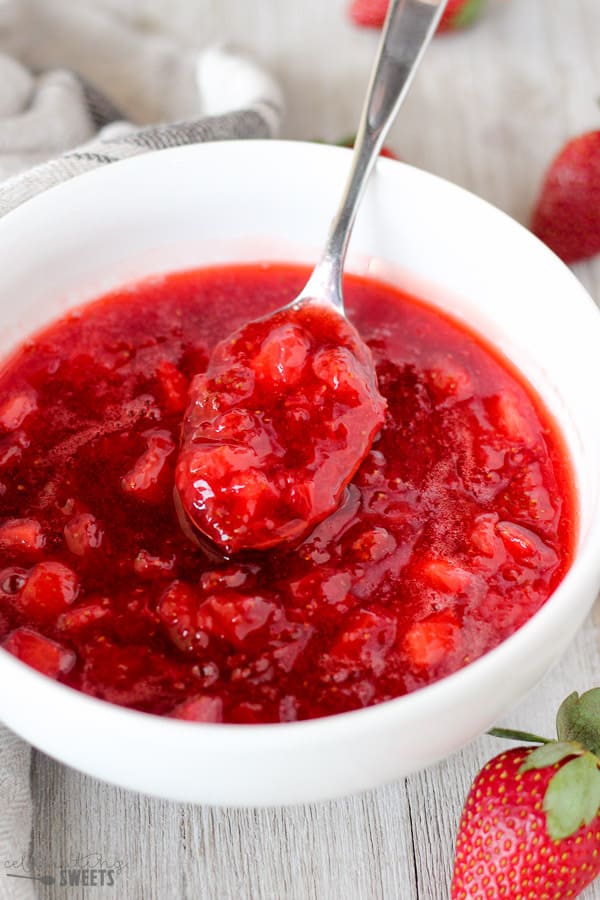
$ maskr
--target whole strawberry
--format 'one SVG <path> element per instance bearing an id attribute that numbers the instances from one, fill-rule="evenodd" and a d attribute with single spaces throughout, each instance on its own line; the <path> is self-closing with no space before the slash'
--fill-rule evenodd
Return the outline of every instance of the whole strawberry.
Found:
<path id="1" fill-rule="evenodd" d="M 381 28 L 384 22 L 387 11 L 389 0 L 352 0 L 349 10 L 349 16 L 356 25 L 363 27 Z"/>
<path id="2" fill-rule="evenodd" d="M 551 164 L 543 183 L 540 195 L 533 212 L 532 221 L 532 231 L 567 263 L 579 261 L 600 253 L 600 131 L 592 131 L 581 135 L 568 142 Z"/>
<path id="3" fill-rule="evenodd" d="M 573 694 L 564 701 L 557 716 L 558 741 L 551 741 L 521 732 L 494 729 L 490 734 L 542 744 L 534 748 L 519 747 L 504 752 L 487 763 L 473 783 L 462 814 L 457 837 L 455 863 L 451 892 L 451 900 L 518 900 L 564 900 L 577 897 L 600 873 L 600 688 L 581 695 Z"/>
<path id="4" fill-rule="evenodd" d="M 483 4 L 484 0 L 449 0 L 441 18 L 438 28 L 438 32 L 444 32 L 459 29 L 468 25 L 477 17 Z M 390 0 L 353 0 L 349 9 L 350 18 L 359 26 L 379 28 L 383 25 Z"/>

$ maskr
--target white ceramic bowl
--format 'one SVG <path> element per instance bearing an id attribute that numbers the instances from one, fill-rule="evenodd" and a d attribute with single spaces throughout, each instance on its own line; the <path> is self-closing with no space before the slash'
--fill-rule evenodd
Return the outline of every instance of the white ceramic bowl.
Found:
<path id="1" fill-rule="evenodd" d="M 127 710 L 60 686 L 0 650 L 0 719 L 34 745 L 78 769 L 123 786 L 176 800 L 235 805 L 271 805 L 322 799 L 376 786 L 438 761 L 481 733 L 521 698 L 563 653 L 591 606 L 600 580 L 599 457 L 600 315 L 571 272 L 535 238 L 507 216 L 463 190 L 409 166 L 382 159 L 372 179 L 357 222 L 348 269 L 377 275 L 427 295 L 491 338 L 529 377 L 562 427 L 575 466 L 580 514 L 577 558 L 556 592 L 530 622 L 488 655 L 455 674 L 413 694 L 363 710 L 301 723 L 245 726 L 184 723 Z M 337 202 L 350 161 L 349 151 L 320 145 L 259 141 L 214 144 L 166 150 L 112 165 L 54 188 L 0 220 L 0 353 L 3 357 L 20 339 L 74 305 L 140 276 L 220 261 L 262 260 L 314 260 Z"/>

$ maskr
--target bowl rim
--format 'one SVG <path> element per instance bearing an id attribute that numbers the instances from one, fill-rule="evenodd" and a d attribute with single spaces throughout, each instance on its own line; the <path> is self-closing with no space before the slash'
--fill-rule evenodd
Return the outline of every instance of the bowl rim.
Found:
<path id="1" fill-rule="evenodd" d="M 585 538 L 578 537 L 572 562 L 560 583 L 538 611 L 520 628 L 487 653 L 455 672 L 407 694 L 366 707 L 322 717 L 291 722 L 245 724 L 188 722 L 125 707 L 89 695 L 47 677 L 0 648 L 0 668 L 8 677 L 30 683 L 40 702 L 45 694 L 69 706 L 72 714 L 85 716 L 89 713 L 97 722 L 110 719 L 137 732 L 139 736 L 159 744 L 172 735 L 187 742 L 212 743 L 214 748 L 234 749 L 243 736 L 245 750 L 259 750 L 267 745 L 272 749 L 282 748 L 290 741 L 311 743 L 328 738 L 334 731 L 336 738 L 355 731 L 385 725 L 385 720 L 428 716 L 446 704 L 446 700 L 468 693 L 469 684 L 494 672 L 506 671 L 511 655 L 523 658 L 533 645 L 541 646 L 554 631 L 570 595 L 589 589 L 588 582 L 600 583 L 600 489 Z M 28 199 L 0 219 L 0 234 L 11 222 L 48 194 L 56 196 L 73 189 L 74 182 L 102 180 L 118 169 L 137 168 L 160 158 L 166 163 L 174 157 L 193 154 L 228 152 L 281 153 L 290 148 L 317 156 L 351 154 L 348 148 L 303 141 L 267 139 L 237 139 L 229 141 L 218 141 L 154 150 L 79 174 Z M 534 234 L 506 213 L 472 192 L 439 176 L 398 160 L 379 158 L 377 165 L 384 171 L 402 167 L 414 179 L 430 182 L 435 191 L 445 191 L 447 197 L 470 201 L 500 219 L 523 240 L 542 250 L 553 264 L 559 263 L 572 281 L 573 302 L 586 303 L 597 314 L 600 334 L 600 311 L 579 280 Z"/>

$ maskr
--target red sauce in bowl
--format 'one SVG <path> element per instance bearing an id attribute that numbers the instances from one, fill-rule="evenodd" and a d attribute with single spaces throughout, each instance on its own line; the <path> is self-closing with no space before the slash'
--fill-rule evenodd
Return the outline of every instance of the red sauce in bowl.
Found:
<path id="1" fill-rule="evenodd" d="M 334 512 L 292 546 L 240 552 L 227 560 L 211 547 L 196 548 L 181 531 L 173 501 L 177 453 L 191 380 L 204 371 L 214 346 L 250 318 L 268 314 L 296 296 L 309 274 L 303 267 L 240 265 L 172 275 L 117 292 L 68 315 L 27 342 L 6 364 L 0 376 L 0 641 L 6 650 L 48 675 L 91 695 L 137 709 L 196 721 L 267 722 L 311 718 L 371 705 L 425 686 L 473 661 L 513 633 L 541 607 L 568 569 L 574 547 L 576 508 L 568 457 L 553 422 L 523 378 L 481 338 L 426 304 L 378 282 L 349 276 L 345 288 L 349 316 L 374 355 L 379 389 L 387 402 L 385 423 Z"/>

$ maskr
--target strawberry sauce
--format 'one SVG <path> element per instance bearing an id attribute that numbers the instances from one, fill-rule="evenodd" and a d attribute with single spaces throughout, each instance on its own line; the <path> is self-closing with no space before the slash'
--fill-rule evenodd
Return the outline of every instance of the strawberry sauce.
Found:
<path id="1" fill-rule="evenodd" d="M 250 549 L 264 549 L 297 542 L 337 508 L 343 491 L 365 458 L 385 419 L 385 401 L 378 392 L 371 354 L 351 324 L 335 312 L 314 304 L 299 304 L 246 324 L 215 347 L 206 372 L 195 376 L 190 388 L 190 404 L 186 413 L 175 481 L 183 509 L 198 530 L 229 554 Z"/>
<path id="2" fill-rule="evenodd" d="M 236 552 L 228 560 L 213 547 L 195 547 L 181 530 L 172 498 L 178 449 L 192 382 L 194 399 L 214 346 L 250 319 L 270 313 L 297 295 L 309 275 L 302 266 L 254 265 L 201 270 L 154 279 L 103 298 L 67 316 L 27 342 L 0 372 L 0 641 L 6 650 L 48 675 L 96 697 L 133 708 L 194 721 L 257 723 L 311 718 L 358 708 L 402 695 L 450 674 L 502 642 L 541 607 L 569 567 L 576 530 L 575 502 L 567 453 L 551 420 L 521 376 L 478 337 L 429 306 L 386 285 L 350 276 L 345 282 L 348 314 L 373 354 L 380 391 L 387 402 L 386 421 L 333 513 L 289 547 Z M 290 447 L 301 457 L 315 436 L 309 408 L 309 427 L 293 429 Z"/>

